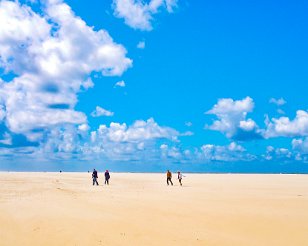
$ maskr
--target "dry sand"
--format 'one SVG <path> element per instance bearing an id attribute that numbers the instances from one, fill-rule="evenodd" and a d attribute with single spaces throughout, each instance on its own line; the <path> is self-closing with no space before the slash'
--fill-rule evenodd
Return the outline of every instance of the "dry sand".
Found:
<path id="1" fill-rule="evenodd" d="M 174 177 L 174 187 L 165 185 L 165 174 L 141 174 L 111 173 L 111 186 L 102 186 L 102 176 L 99 177 L 100 186 L 92 186 L 90 174 L 86 173 L 4 173 L 0 174 L 0 245 L 146 245 L 293 245 L 308 245 L 308 175 L 283 175 L 187 174 L 184 180 L 184 186 L 180 187 Z"/>

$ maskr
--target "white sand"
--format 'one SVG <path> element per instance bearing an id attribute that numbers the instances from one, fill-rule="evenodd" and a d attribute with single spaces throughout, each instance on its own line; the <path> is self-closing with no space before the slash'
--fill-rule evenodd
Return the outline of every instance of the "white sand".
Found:
<path id="1" fill-rule="evenodd" d="M 5 173 L 0 175 L 0 245 L 164 245 L 308 245 L 308 175 L 245 175 L 187 174 L 183 181 L 185 186 L 180 187 L 174 176 L 175 187 L 167 186 L 165 182 L 165 174 L 111 174 L 111 186 L 102 186 L 102 174 L 99 178 L 100 186 L 92 186 L 90 173 Z"/>

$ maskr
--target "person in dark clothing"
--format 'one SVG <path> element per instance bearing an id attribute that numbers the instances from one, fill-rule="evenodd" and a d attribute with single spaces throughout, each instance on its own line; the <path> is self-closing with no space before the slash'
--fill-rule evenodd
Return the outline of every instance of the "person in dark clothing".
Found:
<path id="1" fill-rule="evenodd" d="M 96 170 L 94 169 L 92 174 L 93 184 L 93 185 L 97 184 L 95 185 L 99 185 L 97 181 L 98 177 L 98 174 Z"/>
<path id="2" fill-rule="evenodd" d="M 105 173 L 105 184 L 109 185 L 110 174 L 108 170 L 106 170 Z"/>
<path id="3" fill-rule="evenodd" d="M 169 185 L 169 181 L 173 187 L 173 183 L 171 179 L 172 179 L 172 174 L 168 169 L 167 174 L 167 185 Z"/>

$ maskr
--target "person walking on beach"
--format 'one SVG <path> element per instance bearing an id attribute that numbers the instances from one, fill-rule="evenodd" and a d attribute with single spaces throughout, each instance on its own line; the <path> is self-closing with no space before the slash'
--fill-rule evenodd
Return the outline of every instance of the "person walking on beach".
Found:
<path id="1" fill-rule="evenodd" d="M 110 175 L 108 170 L 106 170 L 105 173 L 105 184 L 109 185 L 109 183 Z"/>
<path id="2" fill-rule="evenodd" d="M 98 174 L 96 170 L 94 169 L 92 174 L 93 184 L 93 185 L 97 184 L 95 185 L 99 185 L 97 181 L 98 177 Z"/>
<path id="3" fill-rule="evenodd" d="M 183 176 L 179 170 L 178 173 L 178 179 L 181 186 L 182 186 L 182 180 Z"/>
<path id="4" fill-rule="evenodd" d="M 173 183 L 171 179 L 172 179 L 172 174 L 168 169 L 167 171 L 167 185 L 169 185 L 169 181 L 173 187 Z"/>

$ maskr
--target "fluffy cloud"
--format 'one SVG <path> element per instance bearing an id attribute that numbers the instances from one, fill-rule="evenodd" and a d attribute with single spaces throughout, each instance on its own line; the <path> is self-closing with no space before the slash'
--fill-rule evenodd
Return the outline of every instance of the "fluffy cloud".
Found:
<path id="1" fill-rule="evenodd" d="M 296 113 L 296 117 L 292 120 L 291 120 L 287 117 L 281 117 L 277 119 L 275 118 L 266 121 L 267 128 L 265 134 L 266 138 L 277 137 L 293 137 L 308 136 L 308 111 L 298 110 Z"/>
<path id="2" fill-rule="evenodd" d="M 132 125 L 128 127 L 125 123 L 121 124 L 112 122 L 108 128 L 106 125 L 100 125 L 96 133 L 98 139 L 103 139 L 112 142 L 131 142 L 138 143 L 142 141 L 156 139 L 160 139 L 162 138 L 175 140 L 179 134 L 176 130 L 168 127 L 162 127 L 157 124 L 152 117 L 146 121 L 140 120 L 135 121 Z"/>
<path id="3" fill-rule="evenodd" d="M 293 160 L 295 159 L 292 152 L 289 150 L 285 148 L 275 148 L 272 146 L 268 146 L 266 150 L 266 154 L 264 155 L 264 159 L 268 161 L 288 161 Z"/>
<path id="4" fill-rule="evenodd" d="M 125 87 L 126 85 L 124 80 L 120 80 L 122 81 L 118 81 L 115 85 L 115 87 Z"/>
<path id="5" fill-rule="evenodd" d="M 90 128 L 88 124 L 82 124 L 78 126 L 78 130 L 80 130 L 82 132 L 87 132 Z"/>
<path id="6" fill-rule="evenodd" d="M 180 160 L 182 159 L 183 155 L 179 148 L 178 148 L 174 146 L 170 147 L 166 144 L 162 144 L 160 147 L 161 153 L 162 158 L 167 159 L 167 158 L 171 159 Z"/>
<path id="7" fill-rule="evenodd" d="M 117 123 L 111 123 L 110 126 L 102 125 L 95 131 L 91 131 L 91 143 L 86 151 L 88 152 L 92 152 L 98 155 L 102 155 L 110 159 L 117 160 L 126 160 L 146 158 L 147 160 L 151 160 L 158 158 L 159 154 L 155 145 L 157 140 L 163 140 L 175 141 L 180 134 L 172 128 L 160 126 L 151 118 L 146 121 L 141 120 L 135 121 L 132 125 L 128 126 L 124 123 L 123 124 Z"/>
<path id="8" fill-rule="evenodd" d="M 241 160 L 246 161 L 254 159 L 254 156 L 247 154 L 245 149 L 240 145 L 239 145 L 234 142 L 233 142 L 226 146 L 221 146 L 209 144 L 203 145 L 199 154 L 199 158 L 211 161 L 239 161 Z"/>
<path id="9" fill-rule="evenodd" d="M 109 117 L 114 115 L 114 113 L 99 106 L 96 106 L 96 108 L 91 114 L 92 117 L 96 117 L 105 116 Z"/>
<path id="10" fill-rule="evenodd" d="M 199 163 L 214 162 L 222 162 L 245 161 L 251 161 L 256 159 L 256 156 L 247 153 L 246 149 L 240 145 L 232 141 L 229 145 L 222 145 L 224 146 L 219 145 L 207 144 L 201 146 L 200 148 L 196 148 L 192 151 L 187 149 L 183 150 L 175 146 L 170 146 L 166 144 L 160 145 L 161 155 L 163 159 L 175 160 L 177 162 Z"/>
<path id="11" fill-rule="evenodd" d="M 119 18 L 124 18 L 125 23 L 129 26 L 135 29 L 146 30 L 152 30 L 152 25 L 151 23 L 153 19 L 153 15 L 157 13 L 160 8 L 166 9 L 170 14 L 177 5 L 177 0 L 152 0 L 148 3 L 144 3 L 139 0 L 113 0 L 114 15 Z"/>
<path id="12" fill-rule="evenodd" d="M 223 99 L 219 99 L 217 104 L 215 104 L 213 108 L 205 113 L 215 115 L 219 120 L 214 121 L 212 125 L 206 127 L 212 130 L 220 131 L 225 134 L 229 138 L 242 141 L 254 139 L 262 138 L 262 133 L 256 123 L 251 119 L 246 119 L 248 113 L 253 111 L 254 105 L 253 98 L 247 97 L 241 100 L 234 100 L 230 98 Z"/>
<path id="13" fill-rule="evenodd" d="M 308 137 L 301 139 L 293 139 L 292 142 L 292 148 L 297 151 L 301 154 L 308 154 Z"/>
<path id="14" fill-rule="evenodd" d="M 74 14 L 69 6 L 61 1 L 46 1 L 43 7 L 44 11 L 40 14 L 35 13 L 29 6 L 11 1 L 0 1 L 0 66 L 6 72 L 10 72 L 16 75 L 11 81 L 0 82 L 0 119 L 5 122 L 11 132 L 26 135 L 31 141 L 40 141 L 45 131 L 63 124 L 85 124 L 87 119 L 84 113 L 75 111 L 74 108 L 77 102 L 77 94 L 81 88 L 87 89 L 94 86 L 89 76 L 93 71 L 100 72 L 106 76 L 120 75 L 132 65 L 132 61 L 126 57 L 126 50 L 122 45 L 116 44 L 105 30 L 95 31 L 80 18 Z"/>

